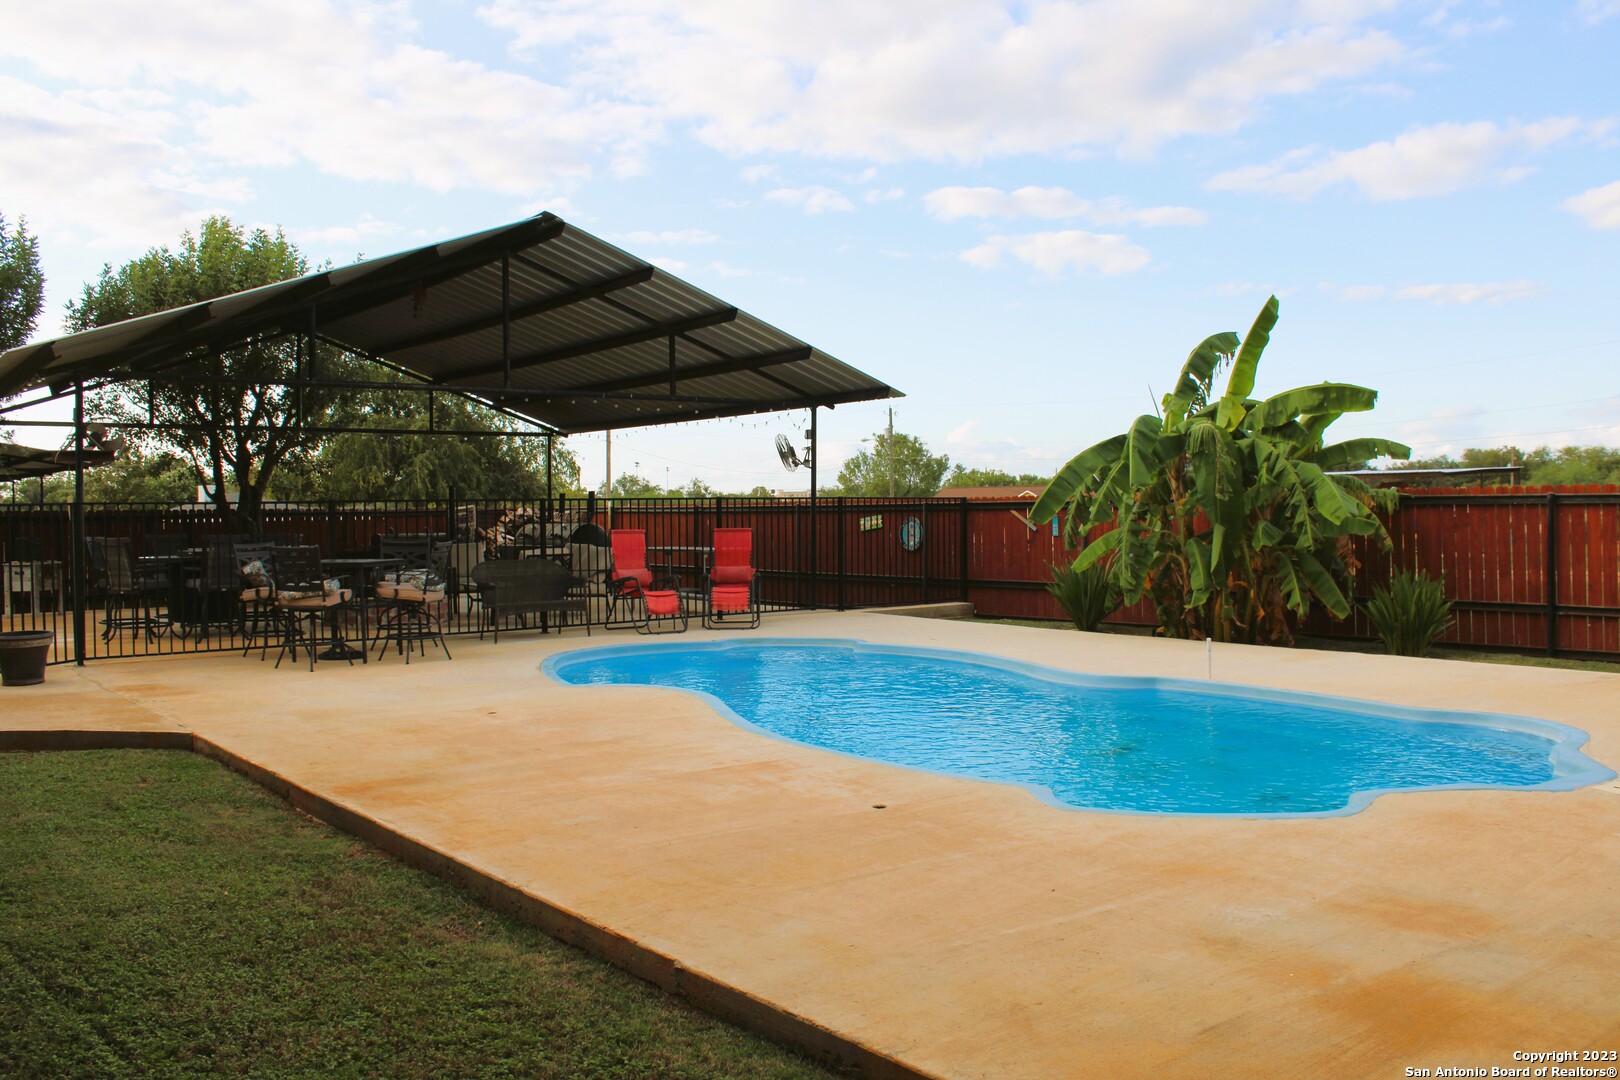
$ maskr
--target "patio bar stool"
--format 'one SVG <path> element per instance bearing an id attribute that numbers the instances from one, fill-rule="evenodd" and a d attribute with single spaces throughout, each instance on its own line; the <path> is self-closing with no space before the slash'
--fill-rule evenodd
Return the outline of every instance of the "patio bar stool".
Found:
<path id="1" fill-rule="evenodd" d="M 298 646 L 302 643 L 308 654 L 310 671 L 314 670 L 323 622 L 331 627 L 333 651 L 337 657 L 347 659 L 351 666 L 358 653 L 339 637 L 334 616 L 337 608 L 349 602 L 352 595 L 336 579 L 323 579 L 318 547 L 288 547 L 278 549 L 276 555 L 277 572 L 281 579 L 277 586 L 275 604 L 282 618 L 283 640 L 276 667 L 290 650 L 296 663 Z"/>

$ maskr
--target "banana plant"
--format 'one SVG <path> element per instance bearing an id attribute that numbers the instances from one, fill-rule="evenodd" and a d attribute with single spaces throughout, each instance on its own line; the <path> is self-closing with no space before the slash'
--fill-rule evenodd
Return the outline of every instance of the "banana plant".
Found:
<path id="1" fill-rule="evenodd" d="M 1339 619 L 1351 611 L 1343 585 L 1354 571 L 1351 538 L 1364 535 L 1387 547 L 1390 540 L 1376 511 L 1393 507 L 1396 495 L 1331 471 L 1379 456 L 1409 458 L 1410 448 L 1390 440 L 1366 437 L 1327 445 L 1324 433 L 1341 415 L 1373 409 L 1377 392 L 1357 385 L 1328 382 L 1287 390 L 1260 401 L 1252 398 L 1259 362 L 1278 318 L 1279 302 L 1271 296 L 1243 339 L 1230 332 L 1210 336 L 1192 351 L 1157 414 L 1138 416 L 1127 431 L 1081 451 L 1059 471 L 1038 499 L 1030 518 L 1040 523 L 1066 512 L 1065 537 L 1080 552 L 1072 564 L 1077 573 L 1102 560 L 1127 605 L 1151 597 L 1163 632 L 1170 636 L 1253 642 L 1291 641 L 1288 616 L 1306 617 L 1314 600 Z M 1107 530 L 1088 544 L 1084 539 L 1101 525 Z M 1224 369 L 1227 382 L 1217 395 L 1216 380 Z"/>

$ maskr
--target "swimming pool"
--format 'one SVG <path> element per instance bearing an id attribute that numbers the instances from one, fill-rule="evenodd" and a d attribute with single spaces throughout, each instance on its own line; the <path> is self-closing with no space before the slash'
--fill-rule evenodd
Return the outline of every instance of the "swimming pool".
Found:
<path id="1" fill-rule="evenodd" d="M 1021 785 L 1055 805 L 1088 810 L 1212 815 L 1323 816 L 1358 812 L 1379 795 L 1395 791 L 1497 787 L 1563 791 L 1616 776 L 1580 752 L 1586 733 L 1565 725 L 1523 717 L 1414 709 L 1304 693 L 1171 679 L 1084 675 L 978 654 L 813 639 L 753 639 L 746 642 L 645 644 L 588 648 L 549 657 L 543 668 L 554 680 L 575 685 L 628 684 L 672 687 L 698 694 L 744 728 L 851 755 L 934 772 Z"/>

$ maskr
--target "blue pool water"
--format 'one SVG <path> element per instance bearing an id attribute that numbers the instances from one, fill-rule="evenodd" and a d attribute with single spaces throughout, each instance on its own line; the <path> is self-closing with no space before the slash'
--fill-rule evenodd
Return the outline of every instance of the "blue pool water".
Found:
<path id="1" fill-rule="evenodd" d="M 797 639 L 757 639 L 733 643 L 633 645 L 585 649 L 549 657 L 544 670 L 566 684 L 638 684 L 678 688 L 700 694 L 742 725 L 802 743 L 902 766 L 1026 786 L 1050 801 L 1076 808 L 1131 812 L 1300 816 L 1354 813 L 1385 791 L 1492 786 L 1565 790 L 1616 776 L 1578 751 L 1586 734 L 1563 725 L 1520 717 L 1407 709 L 1329 697 L 1191 681 L 1080 675 L 976 654 Z"/>

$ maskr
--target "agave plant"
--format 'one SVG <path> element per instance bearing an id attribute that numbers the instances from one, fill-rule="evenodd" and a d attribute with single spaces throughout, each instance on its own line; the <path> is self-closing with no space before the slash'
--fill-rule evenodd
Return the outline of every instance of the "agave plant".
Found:
<path id="1" fill-rule="evenodd" d="M 1077 573 L 1107 558 L 1107 572 L 1127 605 L 1152 597 L 1163 634 L 1249 643 L 1291 641 L 1287 615 L 1306 616 L 1314 599 L 1339 619 L 1351 612 L 1342 583 L 1352 572 L 1350 538 L 1369 535 L 1387 547 L 1389 540 L 1375 509 L 1392 507 L 1397 496 L 1329 471 L 1380 456 L 1409 457 L 1409 447 L 1381 438 L 1364 438 L 1326 445 L 1324 433 L 1342 414 L 1373 409 L 1376 391 L 1345 383 L 1324 383 L 1292 389 L 1263 400 L 1251 399 L 1259 360 L 1278 318 L 1279 302 L 1271 296 L 1242 340 L 1233 333 L 1214 334 L 1191 352 L 1159 414 L 1139 416 L 1127 431 L 1084 450 L 1059 471 L 1035 505 L 1031 519 L 1044 522 L 1066 509 L 1065 535 L 1072 547 L 1100 525 L 1109 529 L 1081 550 L 1071 567 Z M 1224 389 L 1217 395 L 1215 382 L 1222 369 L 1230 369 Z"/>
<path id="2" fill-rule="evenodd" d="M 1064 565 L 1053 565 L 1051 579 L 1046 585 L 1047 591 L 1054 597 L 1078 630 L 1093 633 L 1102 622 L 1120 606 L 1120 592 L 1118 586 L 1110 579 L 1107 566 L 1101 563 L 1094 563 L 1080 571 Z"/>
<path id="3" fill-rule="evenodd" d="M 1445 597 L 1443 583 L 1419 571 L 1414 573 L 1396 573 L 1387 586 L 1376 589 L 1363 608 L 1391 655 L 1426 657 L 1434 641 L 1453 624 L 1452 603 Z"/>

